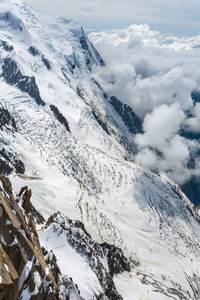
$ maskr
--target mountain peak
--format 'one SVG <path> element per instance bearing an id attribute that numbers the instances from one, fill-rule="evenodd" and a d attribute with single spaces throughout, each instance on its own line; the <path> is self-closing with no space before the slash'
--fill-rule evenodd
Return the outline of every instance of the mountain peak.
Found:
<path id="1" fill-rule="evenodd" d="M 78 299 L 161 299 L 165 298 L 198 299 L 200 278 L 199 247 L 200 234 L 198 213 L 176 184 L 168 179 L 163 173 L 148 171 L 134 164 L 134 154 L 136 150 L 134 139 L 137 133 L 142 131 L 140 120 L 131 108 L 116 97 L 107 96 L 97 79 L 93 77 L 93 66 L 101 68 L 104 64 L 100 56 L 84 32 L 79 23 L 68 19 L 41 16 L 30 9 L 20 1 L 5 1 L 5 9 L 1 7 L 0 32 L 0 101 L 2 122 L 0 128 L 0 162 L 11 179 L 16 191 L 22 186 L 26 186 L 19 196 L 6 196 L 8 190 L 1 186 L 8 201 L 13 219 L 20 215 L 19 204 L 25 210 L 30 203 L 23 199 L 30 196 L 30 188 L 33 192 L 32 201 L 35 208 L 49 224 L 39 235 L 41 244 L 48 252 L 44 251 L 48 262 L 55 254 L 60 272 L 65 275 L 62 281 L 63 299 L 71 298 Z M 25 217 L 23 229 L 13 234 L 21 237 L 22 243 L 27 237 L 27 243 L 31 242 L 33 229 L 26 235 Z M 45 261 L 37 288 L 45 286 Z M 5 230 L 9 230 L 7 216 L 4 223 Z M 31 293 L 36 293 L 36 287 L 31 286 Z M 25 266 L 31 266 L 24 257 Z M 8 206 L 4 200 L 5 211 Z M 30 299 L 26 294 L 23 299 Z M 55 215 L 59 210 L 63 213 Z"/>

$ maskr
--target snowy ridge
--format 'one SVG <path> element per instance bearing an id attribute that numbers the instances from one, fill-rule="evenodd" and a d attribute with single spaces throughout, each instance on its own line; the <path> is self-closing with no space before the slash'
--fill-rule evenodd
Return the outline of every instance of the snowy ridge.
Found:
<path id="1" fill-rule="evenodd" d="M 51 216 L 47 222 L 44 229 L 39 233 L 40 239 L 47 250 L 53 250 L 58 260 L 58 264 L 62 273 L 66 275 L 70 273 L 74 281 L 77 283 L 80 290 L 80 295 L 87 299 L 94 297 L 95 293 L 97 298 L 101 295 L 102 298 L 109 299 L 123 299 L 116 290 L 113 280 L 113 275 L 126 271 L 130 271 L 130 265 L 135 265 L 127 260 L 123 255 L 120 249 L 108 244 L 99 244 L 91 239 L 90 235 L 87 233 L 82 223 L 78 221 L 73 221 L 59 213 L 58 214 Z M 76 269 L 74 270 L 75 265 Z"/>
<path id="2" fill-rule="evenodd" d="M 111 104 L 109 99 L 91 77 L 90 70 L 93 64 L 103 65 L 101 58 L 87 38 L 80 25 L 74 21 L 61 18 L 54 18 L 43 17 L 29 9 L 22 3 L 17 1 L 5 4 L 3 12 L 11 11 L 9 22 L 3 17 L 0 33 L 0 39 L 5 42 L 0 48 L 0 63 L 2 67 L 7 57 L 15 61 L 23 76 L 34 77 L 42 100 L 46 106 L 39 106 L 29 92 L 20 90 L 16 83 L 7 84 L 2 76 L 0 80 L 0 100 L 14 119 L 18 131 L 9 133 L 4 127 L 0 133 L 0 148 L 7 146 L 13 151 L 21 155 L 25 168 L 25 174 L 11 173 L 14 189 L 21 187 L 25 182 L 33 191 L 33 204 L 46 219 L 58 210 L 70 218 L 82 221 L 87 231 L 99 244 L 106 243 L 118 247 L 125 257 L 139 263 L 130 270 L 112 276 L 116 291 L 124 300 L 135 299 L 199 299 L 199 281 L 200 277 L 199 254 L 200 226 L 198 214 L 176 184 L 171 181 L 162 173 L 147 171 L 133 163 L 135 146 L 133 140 L 134 136 Z M 95 299 L 95 291 L 103 291 L 95 273 L 81 260 L 82 268 L 78 268 L 80 257 L 73 261 L 70 257 L 78 255 L 71 247 L 66 257 L 62 248 L 70 246 L 66 244 L 66 236 L 59 224 L 55 224 L 40 233 L 41 242 L 49 251 L 53 250 L 59 266 L 65 260 L 71 263 L 69 275 L 71 271 L 73 281 L 81 291 L 85 299 Z M 57 108 L 69 125 L 70 131 L 57 119 L 51 109 L 51 105 Z M 88 273 L 87 280 L 95 284 L 93 290 L 90 284 L 80 280 L 83 271 Z M 22 20 L 16 24 L 25 24 L 21 31 L 12 25 L 16 18 Z M 53 245 L 52 239 L 56 236 L 57 245 Z"/>

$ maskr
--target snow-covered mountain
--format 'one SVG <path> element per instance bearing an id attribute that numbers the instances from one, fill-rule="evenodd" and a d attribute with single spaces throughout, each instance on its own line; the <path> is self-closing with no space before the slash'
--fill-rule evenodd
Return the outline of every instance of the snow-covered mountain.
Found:
<path id="1" fill-rule="evenodd" d="M 94 65 L 104 66 L 104 62 L 87 37 L 79 24 L 72 20 L 41 16 L 19 1 L 1 1 L 0 14 L 0 66 L 1 70 L 0 87 L 0 117 L 0 165 L 1 171 L 9 175 L 14 191 L 19 191 L 22 186 L 27 185 L 32 191 L 32 202 L 37 211 L 47 221 L 42 230 L 38 224 L 40 244 L 45 248 L 47 257 L 53 250 L 63 280 L 59 292 L 59 299 L 198 299 L 200 288 L 199 284 L 200 274 L 199 262 L 200 219 L 197 211 L 175 183 L 168 179 L 164 173 L 145 170 L 134 163 L 136 148 L 134 140 L 135 134 L 142 132 L 141 121 L 131 108 L 115 97 L 109 98 L 92 75 L 91 70 Z M 33 299 L 27 288 L 25 299 Z M 7 244 L 1 239 L 2 248 L 6 251 Z M 32 260 L 26 256 L 27 263 Z"/>

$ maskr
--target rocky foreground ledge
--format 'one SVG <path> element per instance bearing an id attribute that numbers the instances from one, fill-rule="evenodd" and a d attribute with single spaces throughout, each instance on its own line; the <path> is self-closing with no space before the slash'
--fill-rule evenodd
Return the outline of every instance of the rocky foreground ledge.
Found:
<path id="1" fill-rule="evenodd" d="M 31 299 L 45 299 L 49 300 L 58 299 L 72 299 L 83 300 L 78 285 L 73 282 L 73 278 L 69 277 L 65 274 L 61 274 L 55 255 L 51 250 L 48 251 L 40 245 L 38 234 L 34 222 L 44 223 L 43 233 L 52 231 L 52 235 L 55 243 L 57 235 L 65 234 L 66 242 L 83 258 L 94 273 L 99 283 L 100 290 L 95 293 L 94 299 L 111 299 L 115 300 L 122 299 L 121 295 L 116 290 L 113 280 L 113 276 L 124 271 L 130 271 L 137 263 L 129 260 L 125 257 L 120 249 L 106 243 L 99 244 L 91 238 L 80 221 L 73 221 L 58 212 L 50 217 L 46 222 L 33 206 L 30 201 L 31 195 L 31 190 L 26 186 L 21 189 L 18 195 L 14 195 L 10 179 L 0 174 L 0 300 Z M 102 264 L 102 260 L 107 261 L 107 268 Z"/>
<path id="2" fill-rule="evenodd" d="M 53 261 L 46 262 L 44 257 L 43 250 L 40 245 L 37 232 L 34 224 L 30 215 L 30 203 L 31 191 L 27 187 L 23 187 L 17 196 L 13 194 L 12 187 L 9 179 L 2 175 L 0 177 L 1 186 L 0 191 L 0 231 L 1 235 L 0 252 L 0 299 L 44 299 L 57 299 L 58 295 L 58 290 L 56 280 L 56 272 L 52 269 Z"/>

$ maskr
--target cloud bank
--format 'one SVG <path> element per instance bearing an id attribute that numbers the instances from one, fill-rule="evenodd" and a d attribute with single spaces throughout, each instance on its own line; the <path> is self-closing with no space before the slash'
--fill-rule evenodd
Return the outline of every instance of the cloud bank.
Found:
<path id="1" fill-rule="evenodd" d="M 192 138 L 191 134 L 200 134 L 200 103 L 194 101 L 191 96 L 192 92 L 200 92 L 200 36 L 188 38 L 161 35 L 159 32 L 150 30 L 148 25 L 133 25 L 128 28 L 123 30 L 116 30 L 101 32 L 94 32 L 89 35 L 90 38 L 106 63 L 106 67 L 95 67 L 93 71 L 93 76 L 101 85 L 109 96 L 114 95 L 126 104 L 130 105 L 133 109 L 143 121 L 143 127 L 144 133 L 136 135 L 135 140 L 138 147 L 138 153 L 135 158 L 136 162 L 141 165 L 150 169 L 158 169 L 164 171 L 173 179 L 180 184 L 182 184 L 190 179 L 192 175 L 200 176 L 200 162 L 198 153 L 200 149 L 200 145 L 197 139 Z"/>

